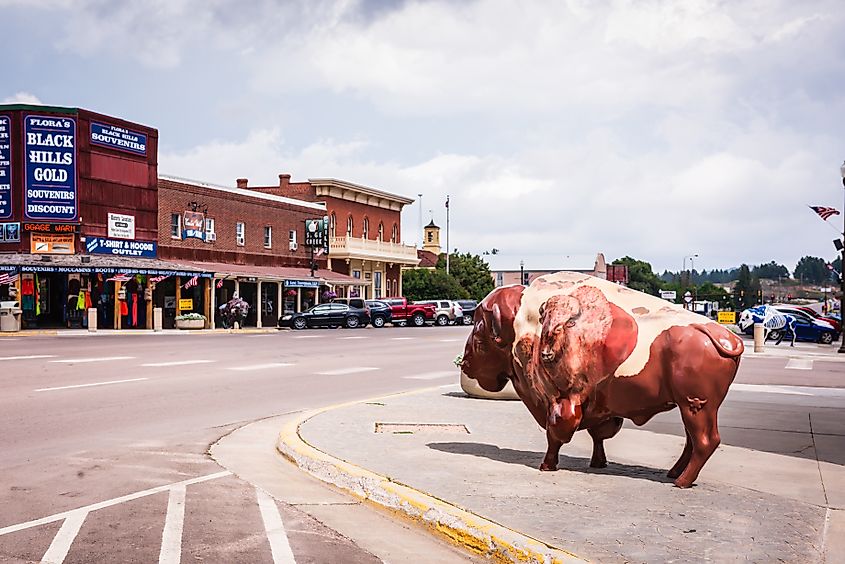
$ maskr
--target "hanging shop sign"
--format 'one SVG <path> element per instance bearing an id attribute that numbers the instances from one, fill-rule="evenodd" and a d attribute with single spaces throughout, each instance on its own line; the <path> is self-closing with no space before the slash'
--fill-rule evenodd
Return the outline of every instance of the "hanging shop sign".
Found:
<path id="1" fill-rule="evenodd" d="M 78 233 L 80 225 L 75 223 L 39 223 L 27 222 L 22 225 L 23 231 L 27 233 L 56 234 L 71 234 Z"/>
<path id="2" fill-rule="evenodd" d="M 187 298 L 183 298 L 179 300 L 179 309 L 180 311 L 191 310 L 193 309 L 193 299 Z"/>
<path id="3" fill-rule="evenodd" d="M 65 117 L 29 115 L 24 117 L 24 149 L 25 171 L 24 211 L 26 217 L 36 220 L 71 221 L 77 218 L 76 123 L 74 119 Z"/>
<path id="4" fill-rule="evenodd" d="M 326 218 L 319 218 L 315 219 L 305 219 L 305 245 L 313 247 L 323 247 L 327 244 L 327 240 L 326 236 L 327 232 L 326 223 Z"/>
<path id="5" fill-rule="evenodd" d="M 32 254 L 59 254 L 70 255 L 75 253 L 75 235 L 36 234 L 32 234 L 30 239 L 31 243 L 30 247 Z"/>
<path id="6" fill-rule="evenodd" d="M 135 216 L 131 215 L 112 213 L 108 213 L 108 237 L 120 239 L 135 239 Z"/>
<path id="7" fill-rule="evenodd" d="M 317 280 L 312 281 L 292 280 L 285 280 L 284 285 L 285 287 L 296 288 L 318 288 L 320 284 Z"/>
<path id="8" fill-rule="evenodd" d="M 183 217 L 183 239 L 190 238 L 197 238 L 205 241 L 204 219 L 206 218 L 202 212 L 190 211 L 185 211 Z"/>
<path id="9" fill-rule="evenodd" d="M 20 242 L 20 228 L 21 224 L 16 222 L 10 223 L 0 223 L 0 242 L 13 243 Z"/>
<path id="10" fill-rule="evenodd" d="M 147 152 L 147 136 L 144 134 L 115 126 L 92 122 L 91 125 L 91 143 L 97 145 L 127 152 L 135 155 L 146 156 Z"/>
<path id="11" fill-rule="evenodd" d="M 11 167 L 11 121 L 9 116 L 0 116 L 0 219 L 8 219 L 12 217 Z"/>
<path id="12" fill-rule="evenodd" d="M 157 243 L 145 241 L 133 241 L 95 237 L 89 237 L 86 241 L 86 248 L 89 253 L 94 254 L 101 254 L 147 258 L 155 258 L 157 254 Z"/>

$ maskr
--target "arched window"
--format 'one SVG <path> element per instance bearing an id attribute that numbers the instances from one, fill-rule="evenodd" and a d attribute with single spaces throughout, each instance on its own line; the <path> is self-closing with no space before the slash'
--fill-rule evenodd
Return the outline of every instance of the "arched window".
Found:
<path id="1" fill-rule="evenodd" d="M 396 243 L 398 242 L 398 227 L 396 223 L 394 223 L 392 229 L 391 242 Z"/>
<path id="2" fill-rule="evenodd" d="M 347 227 L 346 234 L 347 232 L 347 237 L 352 237 L 353 231 L 353 217 L 349 214 L 347 221 Z"/>
<path id="3" fill-rule="evenodd" d="M 367 239 L 369 234 L 369 220 L 366 216 L 363 221 L 363 231 L 362 235 L 363 239 Z"/>
<path id="4" fill-rule="evenodd" d="M 382 222 L 379 223 L 378 232 L 378 239 L 379 241 L 383 241 L 384 237 L 384 226 Z"/>
<path id="5" fill-rule="evenodd" d="M 330 237 L 334 238 L 336 235 L 336 216 L 334 212 L 333 211 L 330 217 L 330 223 L 329 227 L 330 233 Z"/>

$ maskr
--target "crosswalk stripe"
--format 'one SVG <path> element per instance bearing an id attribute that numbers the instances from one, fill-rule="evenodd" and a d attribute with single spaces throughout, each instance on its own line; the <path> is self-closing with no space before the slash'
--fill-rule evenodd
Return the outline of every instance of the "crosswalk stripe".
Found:
<path id="1" fill-rule="evenodd" d="M 159 564 L 179 564 L 181 557 L 181 547 L 185 510 L 186 488 L 184 484 L 180 484 L 170 489 L 165 523 L 162 535 L 162 540 L 159 559 Z"/>
<path id="2" fill-rule="evenodd" d="M 88 511 L 74 511 L 65 520 L 41 560 L 41 564 L 62 564 L 69 551 L 70 548 L 88 514 Z"/>
<path id="3" fill-rule="evenodd" d="M 280 362 L 278 363 L 271 363 L 252 365 L 247 366 L 229 367 L 228 370 L 237 371 L 245 371 L 260 370 L 273 368 L 277 368 L 293 366 L 295 365 L 292 363 L 288 363 Z"/>
<path id="4" fill-rule="evenodd" d="M 295 559 L 290 546 L 278 508 L 274 500 L 262 490 L 256 488 L 257 499 L 267 535 L 271 548 L 274 564 L 295 564 Z"/>
<path id="5" fill-rule="evenodd" d="M 53 363 L 86 363 L 99 362 L 119 360 L 126 360 L 133 359 L 136 357 L 130 356 L 116 356 L 112 357 L 104 357 L 88 358 L 66 359 L 62 359 L 47 361 Z"/>
<path id="6" fill-rule="evenodd" d="M 0 361 L 24 360 L 35 359 L 53 358 L 57 355 L 27 355 L 23 356 L 18 356 L 0 357 Z"/>
<path id="7" fill-rule="evenodd" d="M 187 486 L 231 475 L 230 471 L 219 472 L 166 485 L 160 486 L 93 504 L 72 510 L 59 513 L 39 519 L 0 528 L 0 536 L 65 519 L 79 512 L 90 512 L 112 506 L 169 490 L 174 487 L 181 485 Z"/>
<path id="8" fill-rule="evenodd" d="M 813 370 L 813 359 L 789 359 L 785 367 L 786 369 L 807 370 Z"/>
<path id="9" fill-rule="evenodd" d="M 217 361 L 211 360 L 201 360 L 191 360 L 173 361 L 153 363 L 147 363 L 140 365 L 143 367 L 161 367 L 178 366 L 200 364 L 212 363 Z"/>
<path id="10" fill-rule="evenodd" d="M 333 370 L 318 372 L 317 375 L 325 375 L 329 376 L 350 374 L 379 370 L 375 367 L 348 367 L 350 368 L 345 368 Z"/>

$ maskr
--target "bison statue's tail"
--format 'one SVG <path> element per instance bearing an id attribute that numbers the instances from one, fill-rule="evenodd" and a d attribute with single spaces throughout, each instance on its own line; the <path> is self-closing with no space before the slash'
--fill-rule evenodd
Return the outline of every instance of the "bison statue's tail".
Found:
<path id="1" fill-rule="evenodd" d="M 724 327 L 715 323 L 709 323 L 705 324 L 696 324 L 695 327 L 707 335 L 712 341 L 714 345 L 721 355 L 728 358 L 736 358 L 740 357 L 744 351 L 744 345 L 741 339 L 736 335 Z"/>

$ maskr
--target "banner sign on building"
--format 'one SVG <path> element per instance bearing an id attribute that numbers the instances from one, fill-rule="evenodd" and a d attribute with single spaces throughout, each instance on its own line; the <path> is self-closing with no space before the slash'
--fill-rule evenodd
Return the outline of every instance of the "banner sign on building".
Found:
<path id="1" fill-rule="evenodd" d="M 134 241 L 96 237 L 89 237 L 86 242 L 86 248 L 89 253 L 94 254 L 103 254 L 144 258 L 155 258 L 157 254 L 157 242 Z"/>
<path id="2" fill-rule="evenodd" d="M 97 145 L 119 150 L 142 156 L 146 156 L 147 152 L 147 136 L 142 133 L 136 132 L 115 126 L 92 122 L 91 125 L 91 143 Z"/>
<path id="3" fill-rule="evenodd" d="M 16 223 L 0 223 L 0 242 L 13 243 L 20 242 L 20 223 L 14 222 Z"/>
<path id="4" fill-rule="evenodd" d="M 71 221 L 77 218 L 76 120 L 65 117 L 29 115 L 24 117 L 24 150 L 25 172 L 24 211 L 26 217 L 37 220 L 58 221 Z"/>
<path id="5" fill-rule="evenodd" d="M 46 235 L 36 234 L 32 234 L 30 239 L 31 243 L 31 254 L 59 254 L 70 255 L 75 253 L 75 235 L 58 235 L 50 234 Z"/>
<path id="6" fill-rule="evenodd" d="M 108 213 L 108 237 L 122 239 L 135 239 L 135 216 L 131 215 L 112 213 Z"/>
<path id="7" fill-rule="evenodd" d="M 23 224 L 23 231 L 29 233 L 45 233 L 68 234 L 79 233 L 79 224 L 69 223 L 36 223 L 28 222 Z"/>
<path id="8" fill-rule="evenodd" d="M 326 235 L 327 231 L 324 218 L 320 218 L 316 219 L 309 219 L 305 220 L 305 245 L 313 247 L 324 247 L 327 243 Z"/>
<path id="9" fill-rule="evenodd" d="M 292 280 L 284 280 L 284 287 L 295 288 L 318 288 L 320 284 L 317 280 L 312 281 Z"/>
<path id="10" fill-rule="evenodd" d="M 9 116 L 0 116 L 0 219 L 8 219 L 12 217 L 11 169 L 11 121 Z"/>
<path id="11" fill-rule="evenodd" d="M 190 211 L 185 211 L 183 217 L 183 239 L 190 238 L 196 238 L 205 240 L 205 236 L 204 223 L 205 217 L 202 212 Z"/>

